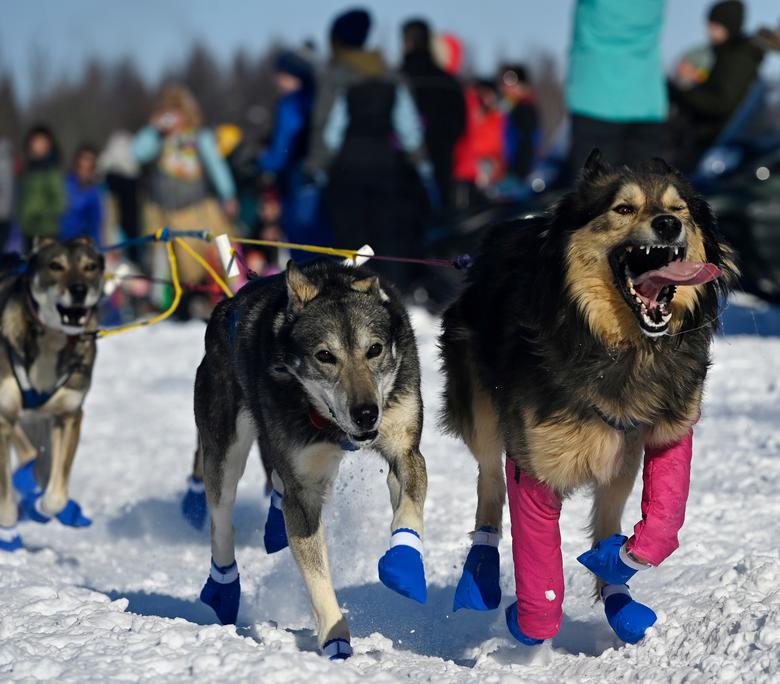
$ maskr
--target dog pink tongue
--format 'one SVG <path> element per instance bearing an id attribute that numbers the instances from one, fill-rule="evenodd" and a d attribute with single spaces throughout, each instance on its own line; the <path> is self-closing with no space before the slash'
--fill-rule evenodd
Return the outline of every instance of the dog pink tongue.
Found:
<path id="1" fill-rule="evenodd" d="M 709 263 L 675 261 L 661 268 L 645 272 L 634 278 L 634 286 L 637 292 L 644 298 L 654 303 L 662 287 L 669 285 L 696 285 L 709 282 L 721 276 L 721 271 L 716 265 Z"/>

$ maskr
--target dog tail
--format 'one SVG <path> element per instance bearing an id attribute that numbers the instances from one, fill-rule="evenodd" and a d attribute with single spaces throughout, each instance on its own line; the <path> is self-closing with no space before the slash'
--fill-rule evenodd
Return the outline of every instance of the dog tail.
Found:
<path id="1" fill-rule="evenodd" d="M 465 438 L 473 432 L 474 420 L 471 400 L 474 394 L 474 371 L 470 346 L 470 335 L 463 323 L 456 303 L 445 312 L 442 322 L 442 333 L 439 339 L 439 346 L 445 380 L 445 386 L 443 392 L 443 404 L 439 418 L 439 422 L 442 430 L 456 437 Z"/>

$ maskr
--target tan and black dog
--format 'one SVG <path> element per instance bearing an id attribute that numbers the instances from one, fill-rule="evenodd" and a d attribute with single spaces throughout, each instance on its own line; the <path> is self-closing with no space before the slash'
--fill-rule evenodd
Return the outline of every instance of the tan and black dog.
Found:
<path id="1" fill-rule="evenodd" d="M 23 268 L 2 274 L 0 290 L 0 545 L 7 550 L 19 549 L 21 541 L 15 527 L 19 512 L 41 523 L 56 515 L 65 524 L 80 526 L 89 524 L 76 503 L 68 498 L 68 483 L 79 439 L 83 403 L 89 389 L 96 353 L 97 305 L 102 294 L 104 262 L 92 239 L 78 238 L 63 243 L 48 239 L 38 241 Z M 37 452 L 22 431 L 19 420 L 25 410 L 51 417 L 51 461 L 49 476 L 44 488 L 37 486 L 42 474 L 34 459 Z M 22 466 L 11 476 L 11 446 L 15 446 Z M 23 496 L 18 508 L 14 492 L 15 484 Z"/>
<path id="2" fill-rule="evenodd" d="M 621 515 L 641 463 L 644 448 L 671 444 L 687 436 L 700 414 L 703 386 L 710 360 L 710 343 L 718 322 L 719 298 L 736 275 L 730 248 L 722 242 L 710 209 L 684 178 L 659 159 L 637 169 L 613 168 L 594 151 L 577 185 L 547 216 L 498 225 L 487 236 L 470 272 L 466 289 L 444 315 L 441 345 L 446 384 L 443 420 L 446 430 L 463 439 L 479 464 L 475 539 L 455 606 L 482 609 L 496 608 L 499 600 L 497 538 L 502 528 L 502 508 L 506 497 L 504 453 L 513 478 L 527 477 L 546 500 L 526 498 L 549 518 L 551 554 L 560 554 L 552 540 L 557 532 L 556 510 L 562 498 L 583 485 L 592 485 L 594 496 L 590 528 L 594 544 L 620 532 Z M 561 608 L 562 588 L 538 592 L 539 612 Z M 541 561 L 534 567 L 515 570 L 518 581 L 543 570 Z M 529 535 L 543 534 L 537 526 L 526 529 Z"/>

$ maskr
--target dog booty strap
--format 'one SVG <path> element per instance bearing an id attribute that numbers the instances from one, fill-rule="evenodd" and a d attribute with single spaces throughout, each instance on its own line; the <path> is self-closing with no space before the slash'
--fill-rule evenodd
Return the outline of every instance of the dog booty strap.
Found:
<path id="1" fill-rule="evenodd" d="M 336 638 L 328 641 L 323 645 L 321 650 L 323 655 L 332 661 L 344 660 L 352 656 L 353 651 L 349 641 L 341 638 Z"/>
<path id="2" fill-rule="evenodd" d="M 5 527 L 0 526 L 0 551 L 13 552 L 22 548 L 23 548 L 22 540 L 15 526 Z"/>
<path id="3" fill-rule="evenodd" d="M 657 617 L 653 610 L 643 604 L 636 601 L 630 595 L 629 587 L 624 584 L 606 584 L 601 591 L 605 612 L 609 625 L 620 639 L 633 645 L 643 638 L 646 632 L 656 621 Z"/>
<path id="4" fill-rule="evenodd" d="M 269 510 L 264 529 L 264 544 L 267 554 L 273 554 L 287 547 L 288 541 L 282 507 L 283 495 L 275 489 L 271 493 L 271 498 Z"/>
<path id="5" fill-rule="evenodd" d="M 516 601 L 506 608 L 505 614 L 507 627 L 514 638 L 521 643 L 530 646 L 534 646 L 543 643 L 543 640 L 530 637 L 524 634 L 518 623 L 518 603 Z"/>
<path id="6" fill-rule="evenodd" d="M 29 520 L 43 524 L 47 523 L 51 520 L 51 516 L 47 515 L 41 508 L 42 496 L 42 491 L 39 489 L 21 498 L 19 502 L 19 516 L 21 520 Z"/>
<path id="7" fill-rule="evenodd" d="M 427 589 L 422 555 L 423 551 L 423 543 L 416 531 L 406 528 L 399 528 L 391 534 L 390 547 L 379 561 L 378 565 L 379 577 L 383 584 L 389 588 L 406 597 L 422 603 L 427 602 Z"/>
<path id="8" fill-rule="evenodd" d="M 210 574 L 200 594 L 200 600 L 212 608 L 222 624 L 235 624 L 239 608 L 240 592 L 240 578 L 236 561 L 227 566 L 217 566 L 212 559 Z"/>
<path id="9" fill-rule="evenodd" d="M 600 579 L 608 584 L 615 585 L 624 585 L 640 570 L 650 567 L 637 562 L 628 555 L 626 548 L 627 537 L 616 534 L 597 543 L 595 547 L 580 555 L 577 559 Z"/>
<path id="10" fill-rule="evenodd" d="M 452 610 L 456 611 L 462 608 L 483 611 L 496 609 L 499 605 L 501 600 L 500 575 L 500 562 L 498 549 L 499 535 L 492 528 L 484 527 L 474 532 L 473 543 L 465 562 L 462 574 L 456 589 Z"/>
<path id="11" fill-rule="evenodd" d="M 77 528 L 86 527 L 92 525 L 92 520 L 84 514 L 80 505 L 74 499 L 69 499 L 64 509 L 56 515 L 57 520 L 64 525 Z"/>
<path id="12" fill-rule="evenodd" d="M 14 487 L 20 494 L 25 495 L 31 494 L 39 490 L 39 486 L 35 474 L 36 460 L 34 459 L 20 467 L 13 473 L 12 480 Z"/>
<path id="13" fill-rule="evenodd" d="M 207 515 L 207 502 L 203 480 L 190 476 L 187 480 L 188 488 L 182 500 L 181 509 L 183 515 L 189 524 L 196 529 L 203 529 Z"/>

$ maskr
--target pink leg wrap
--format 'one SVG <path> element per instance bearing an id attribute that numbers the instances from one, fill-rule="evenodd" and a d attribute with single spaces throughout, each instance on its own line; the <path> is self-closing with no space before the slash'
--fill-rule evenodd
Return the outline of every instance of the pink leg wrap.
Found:
<path id="1" fill-rule="evenodd" d="M 627 547 L 636 557 L 653 565 L 658 565 L 680 546 L 677 535 L 683 524 L 689 490 L 693 434 L 692 429 L 687 435 L 677 442 L 661 447 L 649 447 L 645 449 L 643 476 L 643 489 L 641 506 L 642 520 L 635 525 L 633 536 L 628 540 Z"/>
<path id="2" fill-rule="evenodd" d="M 518 606 L 518 624 L 524 635 L 538 639 L 546 639 L 555 635 L 561 626 L 564 589 L 559 522 L 561 502 L 552 489 L 520 471 L 519 483 L 516 479 L 516 465 L 507 457 L 506 464 L 506 475 L 512 535 L 512 545 Z"/>

